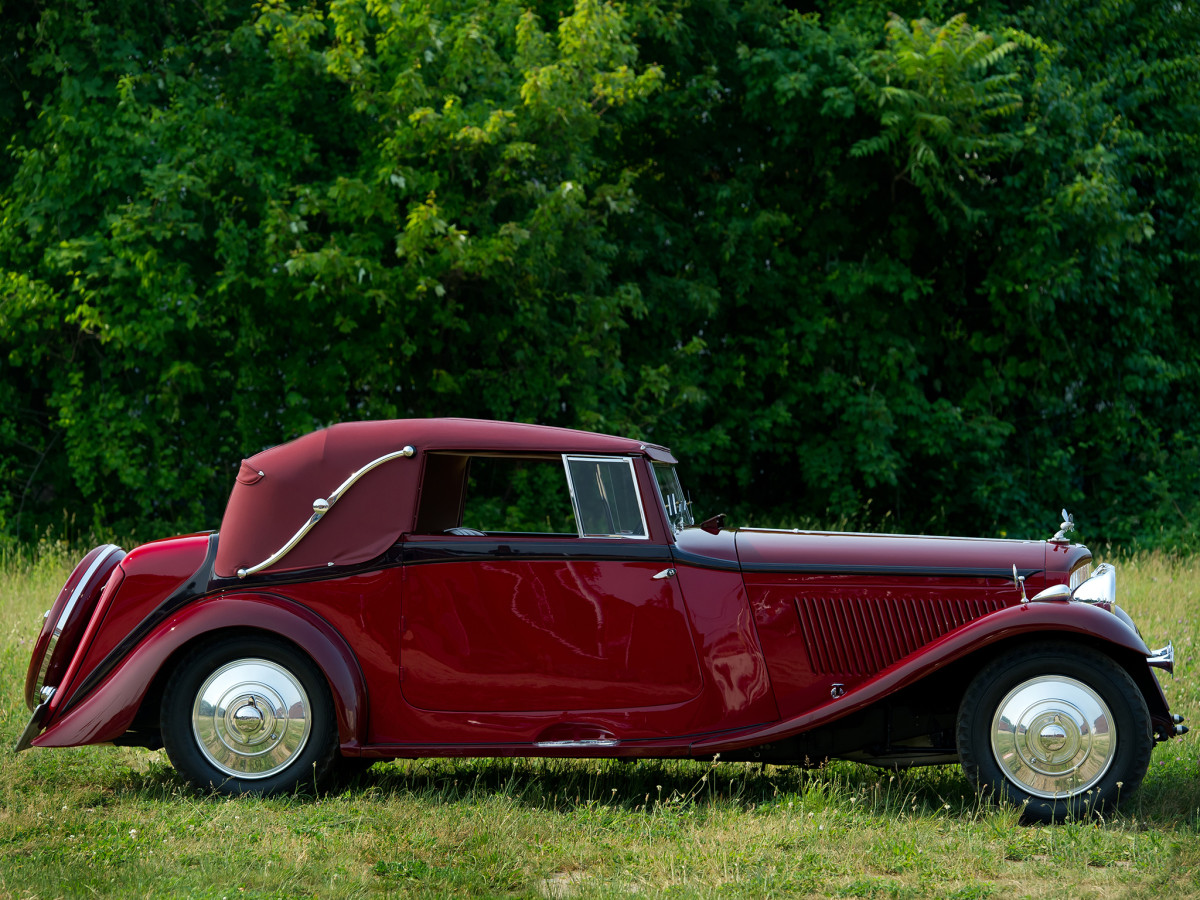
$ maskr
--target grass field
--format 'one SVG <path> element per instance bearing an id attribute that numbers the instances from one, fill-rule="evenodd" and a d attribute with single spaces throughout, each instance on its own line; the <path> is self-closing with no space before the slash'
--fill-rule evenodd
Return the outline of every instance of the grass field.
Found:
<path id="1" fill-rule="evenodd" d="M 737 764 L 528 761 L 428 761 L 378 764 L 348 790 L 328 796 L 230 800 L 196 793 L 183 785 L 161 753 L 104 747 L 0 754 L 0 898 L 110 897 L 232 898 L 494 896 L 565 898 L 608 896 L 679 897 L 1047 898 L 1200 896 L 1200 732 L 1159 746 L 1143 788 L 1106 821 L 1037 827 L 1020 825 L 1018 812 L 975 796 L 955 766 L 894 774 L 842 762 L 811 771 Z M 1200 566 L 1159 554 L 1119 561 L 1118 595 L 1153 647 L 1175 641 L 1178 675 L 1162 677 L 1172 708 L 1199 726 Z M 27 720 L 21 690 L 32 639 L 74 559 L 50 546 L 37 561 L 10 560 L 0 568 L 0 739 L 10 748 Z"/>

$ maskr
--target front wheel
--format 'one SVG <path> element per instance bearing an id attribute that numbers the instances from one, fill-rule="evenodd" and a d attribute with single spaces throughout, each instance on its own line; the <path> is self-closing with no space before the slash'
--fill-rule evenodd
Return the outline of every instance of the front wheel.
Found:
<path id="1" fill-rule="evenodd" d="M 994 660 L 975 677 L 963 697 L 958 717 L 957 738 L 962 767 L 971 783 L 1024 807 L 1026 817 L 1048 822 L 1102 811 L 1138 788 L 1147 770 L 1153 745 L 1152 729 L 1147 704 L 1129 674 L 1111 658 L 1088 648 L 1064 643 L 1030 644 Z"/>
<path id="2" fill-rule="evenodd" d="M 188 656 L 174 672 L 165 689 L 160 713 L 164 746 L 174 766 L 195 786 L 230 794 L 272 794 L 322 786 L 337 752 L 337 732 L 331 696 L 323 675 L 310 659 L 292 646 L 269 638 L 244 636 L 205 644 Z"/>

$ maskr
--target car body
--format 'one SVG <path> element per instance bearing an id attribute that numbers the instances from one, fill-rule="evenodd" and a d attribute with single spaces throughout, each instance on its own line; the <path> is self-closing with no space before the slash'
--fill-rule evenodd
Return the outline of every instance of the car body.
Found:
<path id="1" fill-rule="evenodd" d="M 75 569 L 48 614 L 31 659 L 25 697 L 34 715 L 17 749 L 105 743 L 164 746 L 176 767 L 195 784 L 231 793 L 288 791 L 348 766 L 384 759 L 431 756 L 679 757 L 803 764 L 838 756 L 891 767 L 961 761 L 973 782 L 1023 804 L 1040 819 L 1107 805 L 1142 781 L 1153 744 L 1185 730 L 1171 714 L 1154 670 L 1174 666 L 1171 646 L 1151 652 L 1115 599 L 1115 572 L 1060 532 L 1048 540 L 1002 540 L 724 527 L 723 516 L 695 525 L 669 450 L 643 441 L 551 427 L 458 418 L 340 423 L 243 461 L 219 531 L 168 538 L 126 552 L 110 544 L 94 549 Z"/>

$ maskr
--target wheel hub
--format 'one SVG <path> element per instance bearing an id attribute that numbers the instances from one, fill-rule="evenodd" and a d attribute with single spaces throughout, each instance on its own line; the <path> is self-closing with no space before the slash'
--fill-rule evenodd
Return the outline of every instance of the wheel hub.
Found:
<path id="1" fill-rule="evenodd" d="M 241 659 L 226 664 L 209 676 L 197 692 L 192 714 L 193 731 L 201 752 L 211 764 L 227 775 L 251 779 L 267 778 L 287 767 L 305 748 L 311 729 L 311 709 L 308 696 L 295 676 L 280 665 L 264 659 Z"/>
<path id="2" fill-rule="evenodd" d="M 1110 710 L 1096 692 L 1083 682 L 1066 676 L 1053 675 L 1031 679 L 1015 687 L 1000 703 L 992 722 L 991 743 L 994 756 L 1007 777 L 1025 792 L 1043 798 L 1065 797 L 1084 793 L 1098 782 L 1109 769 L 1116 751 L 1116 739 Z"/>
<path id="3" fill-rule="evenodd" d="M 1055 713 L 1053 722 L 1040 727 L 1036 741 L 1037 746 L 1040 750 L 1039 757 L 1048 761 L 1052 759 L 1069 744 L 1067 730 L 1058 721 L 1060 717 Z"/>
<path id="4" fill-rule="evenodd" d="M 235 702 L 241 705 L 231 706 L 227 719 L 230 734 L 243 743 L 249 744 L 260 742 L 263 738 L 263 733 L 268 724 L 273 725 L 273 721 L 268 722 L 268 718 L 273 719 L 269 706 L 259 697 L 245 697 Z"/>

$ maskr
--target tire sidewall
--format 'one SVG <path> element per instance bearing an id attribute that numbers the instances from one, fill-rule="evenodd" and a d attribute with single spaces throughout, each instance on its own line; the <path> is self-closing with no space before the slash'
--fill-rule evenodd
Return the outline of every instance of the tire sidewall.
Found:
<path id="1" fill-rule="evenodd" d="M 330 692 L 324 676 L 307 655 L 290 645 L 269 637 L 239 637 L 211 640 L 192 651 L 175 670 L 168 682 L 163 697 L 160 718 L 164 747 L 175 768 L 193 785 L 203 790 L 211 789 L 224 794 L 273 794 L 320 790 L 337 752 L 336 721 Z M 214 766 L 201 750 L 193 729 L 192 714 L 196 697 L 205 680 L 216 670 L 232 661 L 253 658 L 267 660 L 285 668 L 299 681 L 308 697 L 312 728 L 303 749 L 287 767 L 265 778 L 243 778 L 229 775 Z"/>
<path id="2" fill-rule="evenodd" d="M 1083 647 L 1053 644 L 1040 647 L 1034 645 L 1014 654 L 996 659 L 977 675 L 964 696 L 959 715 L 958 739 L 963 768 L 969 779 L 980 788 L 992 791 L 999 797 L 1025 809 L 1026 816 L 1043 821 L 1054 821 L 1069 817 L 1081 818 L 1114 806 L 1122 796 L 1132 793 L 1144 778 L 1153 744 L 1150 718 L 1144 699 L 1127 672 L 1110 658 Z M 996 758 L 991 739 L 992 722 L 1001 701 L 1018 685 L 1037 677 L 1066 676 L 1085 684 L 1101 696 L 1112 715 L 1116 750 L 1108 768 L 1099 781 L 1080 794 L 1064 798 L 1051 799 L 1034 796 L 1010 779 Z"/>

